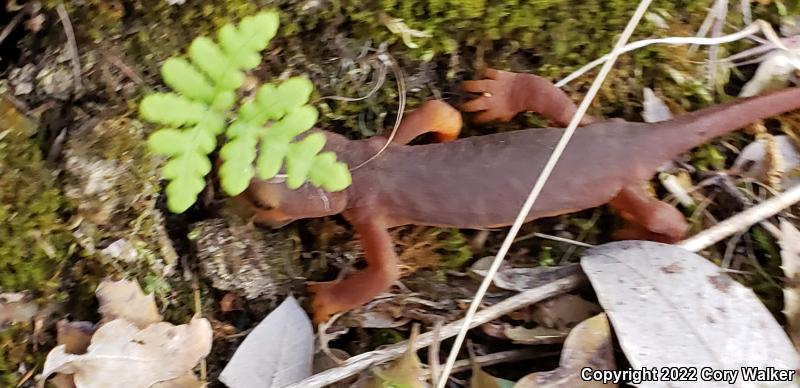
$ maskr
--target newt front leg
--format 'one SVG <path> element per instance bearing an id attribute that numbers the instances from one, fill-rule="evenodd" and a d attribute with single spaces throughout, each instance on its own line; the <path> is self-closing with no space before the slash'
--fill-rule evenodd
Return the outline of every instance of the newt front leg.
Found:
<path id="1" fill-rule="evenodd" d="M 462 127 L 462 118 L 460 112 L 445 102 L 440 100 L 432 100 L 424 103 L 418 108 L 404 116 L 393 139 L 393 143 L 403 145 L 407 144 L 420 135 L 427 133 L 435 133 L 438 141 L 442 142 L 455 140 L 458 136 Z"/>
<path id="2" fill-rule="evenodd" d="M 510 121 L 516 114 L 528 111 L 538 113 L 560 126 L 566 126 L 578 108 L 566 93 L 544 78 L 531 74 L 516 73 L 491 69 L 486 69 L 483 74 L 486 79 L 479 80 L 463 81 L 463 87 L 465 91 L 481 95 L 463 104 L 461 109 L 466 112 L 478 112 L 473 121 L 479 123 L 494 121 Z M 591 123 L 595 119 L 585 115 L 580 124 L 585 125 Z"/>
<path id="3" fill-rule="evenodd" d="M 341 280 L 309 284 L 309 291 L 314 294 L 312 305 L 315 322 L 320 323 L 327 321 L 331 315 L 357 308 L 373 299 L 382 292 L 387 291 L 399 277 L 398 260 L 391 237 L 384 223 L 379 216 L 350 218 L 344 215 L 350 220 L 361 242 L 367 264 L 366 268 Z"/>

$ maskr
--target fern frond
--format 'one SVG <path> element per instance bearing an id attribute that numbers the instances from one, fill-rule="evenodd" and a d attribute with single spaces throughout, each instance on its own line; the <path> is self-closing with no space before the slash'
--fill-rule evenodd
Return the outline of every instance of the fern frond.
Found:
<path id="1" fill-rule="evenodd" d="M 223 163 L 219 170 L 221 186 L 228 195 L 236 195 L 245 190 L 254 176 L 267 180 L 278 174 L 285 165 L 288 187 L 295 189 L 307 182 L 330 191 L 341 191 L 349 185 L 351 179 L 347 165 L 338 161 L 332 152 L 322 152 L 326 139 L 322 133 L 313 133 L 295 141 L 302 134 L 312 128 L 319 114 L 308 102 L 314 86 L 307 78 L 295 77 L 276 85 L 266 84 L 259 88 L 252 99 L 241 104 L 231 125 L 226 125 L 231 110 L 237 103 L 236 91 L 245 81 L 245 71 L 255 68 L 261 61 L 260 51 L 266 48 L 277 32 L 279 18 L 276 12 L 263 12 L 243 19 L 238 25 L 230 24 L 224 26 L 217 32 L 216 41 L 208 37 L 197 37 L 187 49 L 187 58 L 174 57 L 167 59 L 160 69 L 164 82 L 175 92 L 150 94 L 140 103 L 140 114 L 144 119 L 165 126 L 150 136 L 148 143 L 153 153 L 170 157 L 162 169 L 162 176 L 170 182 L 166 188 L 168 209 L 179 214 L 191 206 L 205 186 L 205 177 L 212 169 L 208 156 L 216 147 L 217 135 L 224 133 L 229 140 L 219 152 Z"/>
<path id="2" fill-rule="evenodd" d="M 154 132 L 147 142 L 154 153 L 171 157 L 162 170 L 162 176 L 171 181 L 167 187 L 168 206 L 171 211 L 181 213 L 194 203 L 205 184 L 203 177 L 211 171 L 211 164 L 207 156 L 216 148 L 216 136 L 225 131 L 227 115 L 236 103 L 236 90 L 243 84 L 245 77 L 244 71 L 254 68 L 260 61 L 260 53 L 275 35 L 278 27 L 279 18 L 276 12 L 263 12 L 253 16 L 244 18 L 238 26 L 231 24 L 222 27 L 217 34 L 218 43 L 207 37 L 197 37 L 188 48 L 188 59 L 175 57 L 168 59 L 161 67 L 162 79 L 176 93 L 157 93 L 146 96 L 140 104 L 140 114 L 146 120 L 169 127 Z M 249 142 L 252 147 L 252 162 L 255 158 L 255 143 Z"/>
<path id="3" fill-rule="evenodd" d="M 292 189 L 298 188 L 309 179 L 309 174 L 316 164 L 314 159 L 324 147 L 326 139 L 322 133 L 311 134 L 296 142 L 295 138 L 312 128 L 318 118 L 318 111 L 307 103 L 314 87 L 308 79 L 294 76 L 278 85 L 266 84 L 260 87 L 256 93 L 255 98 L 242 104 L 238 114 L 237 121 L 228 128 L 227 135 L 232 140 L 224 147 L 221 156 L 224 162 L 220 174 L 221 185 L 228 195 L 237 195 L 247 188 L 247 183 L 257 174 L 260 179 L 270 179 L 278 174 L 285 162 L 286 166 L 287 186 Z M 324 158 L 320 166 L 340 174 L 333 176 L 318 173 L 311 182 L 314 186 L 342 190 L 349 185 L 350 177 L 347 165 L 335 160 L 335 154 Z M 233 151 L 242 149 L 254 140 L 259 142 L 259 152 L 255 169 L 251 168 L 254 155 Z M 343 170 L 346 177 L 340 176 Z M 342 187 L 342 182 L 348 183 Z"/>

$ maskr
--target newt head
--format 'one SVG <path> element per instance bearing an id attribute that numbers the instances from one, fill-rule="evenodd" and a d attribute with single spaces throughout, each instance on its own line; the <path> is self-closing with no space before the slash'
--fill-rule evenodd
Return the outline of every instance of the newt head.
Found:
<path id="1" fill-rule="evenodd" d="M 255 221 L 275 228 L 283 226 L 297 219 L 322 217 L 337 214 L 343 211 L 346 205 L 346 191 L 331 193 L 307 183 L 295 190 L 289 189 L 282 180 L 267 180 L 253 179 L 247 189 L 235 199 L 253 213 Z"/>

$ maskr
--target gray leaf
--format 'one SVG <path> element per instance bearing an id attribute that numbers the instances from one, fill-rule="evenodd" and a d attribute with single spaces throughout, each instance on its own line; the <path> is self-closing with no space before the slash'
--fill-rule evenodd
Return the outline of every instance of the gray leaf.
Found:
<path id="1" fill-rule="evenodd" d="M 230 361 L 221 373 L 219 379 L 230 388 L 252 388 L 283 387 L 297 382 L 311 375 L 312 367 L 314 337 L 312 325 L 305 312 L 293 297 L 289 296 L 284 302 L 255 327 L 238 348 Z"/>
<path id="2" fill-rule="evenodd" d="M 604 245 L 587 251 L 581 263 L 612 323 L 621 346 L 633 368 L 672 366 L 721 369 L 732 369 L 741 372 L 742 367 L 774 368 L 796 370 L 800 365 L 800 360 L 787 335 L 752 291 L 735 281 L 710 262 L 696 254 L 671 245 L 639 241 L 624 241 Z M 655 385 L 644 383 L 638 386 L 678 386 L 731 387 L 725 382 L 700 381 L 696 383 L 659 383 Z M 746 386 L 741 373 L 735 386 Z"/>

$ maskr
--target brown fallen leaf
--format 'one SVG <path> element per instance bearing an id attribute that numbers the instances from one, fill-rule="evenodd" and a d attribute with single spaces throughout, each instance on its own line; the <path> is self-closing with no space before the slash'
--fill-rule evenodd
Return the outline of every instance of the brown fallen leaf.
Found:
<path id="1" fill-rule="evenodd" d="M 595 381 L 583 381 L 580 376 L 581 369 L 588 367 L 597 370 L 616 370 L 616 365 L 614 360 L 610 326 L 604 312 L 577 325 L 570 333 L 565 342 L 560 361 L 560 366 L 555 370 L 544 372 L 538 372 L 527 375 L 517 382 L 514 388 L 527 388 L 542 387 L 553 388 L 557 387 L 572 388 L 578 388 L 608 386 L 618 386 L 614 384 L 605 384 Z"/>
<path id="2" fill-rule="evenodd" d="M 142 330 L 134 324 L 123 319 L 114 320 L 102 326 L 95 332 L 86 353 L 81 355 L 66 353 L 66 345 L 59 345 L 48 354 L 43 370 L 43 380 L 55 373 L 72 374 L 77 388 L 100 388 L 116 386 L 130 388 L 148 388 L 158 383 L 180 378 L 176 384 L 183 384 L 187 378 L 187 373 L 204 357 L 210 352 L 212 339 L 210 323 L 206 319 L 196 318 L 187 324 L 177 326 L 164 322 L 155 323 Z M 176 387 L 185 385 L 168 385 L 161 387 Z"/>
<path id="3" fill-rule="evenodd" d="M 785 287 L 783 291 L 784 297 L 784 308 L 783 312 L 787 319 L 789 336 L 796 347 L 800 347 L 800 232 L 789 221 L 782 219 L 780 224 L 781 230 L 781 236 L 780 240 L 782 264 L 781 266 L 787 279 Z"/>
<path id="4" fill-rule="evenodd" d="M 65 345 L 65 353 L 76 354 L 82 354 L 86 353 L 87 349 L 91 342 L 92 335 L 94 331 L 94 324 L 83 321 L 76 321 L 72 322 L 65 320 L 61 320 L 56 324 L 57 334 L 57 341 L 58 345 Z"/>
<path id="5" fill-rule="evenodd" d="M 557 329 L 563 329 L 570 328 L 583 321 L 603 311 L 600 306 L 594 303 L 587 301 L 579 296 L 570 294 L 563 294 L 534 305 L 533 315 L 533 319 L 540 324 L 548 328 Z"/>
<path id="6" fill-rule="evenodd" d="M 155 303 L 153 294 L 145 295 L 137 282 L 123 279 L 119 281 L 104 281 L 97 287 L 96 294 L 100 304 L 98 311 L 103 317 L 101 323 L 111 321 L 120 318 L 122 318 L 142 329 L 153 323 L 161 322 L 162 320 Z"/>

